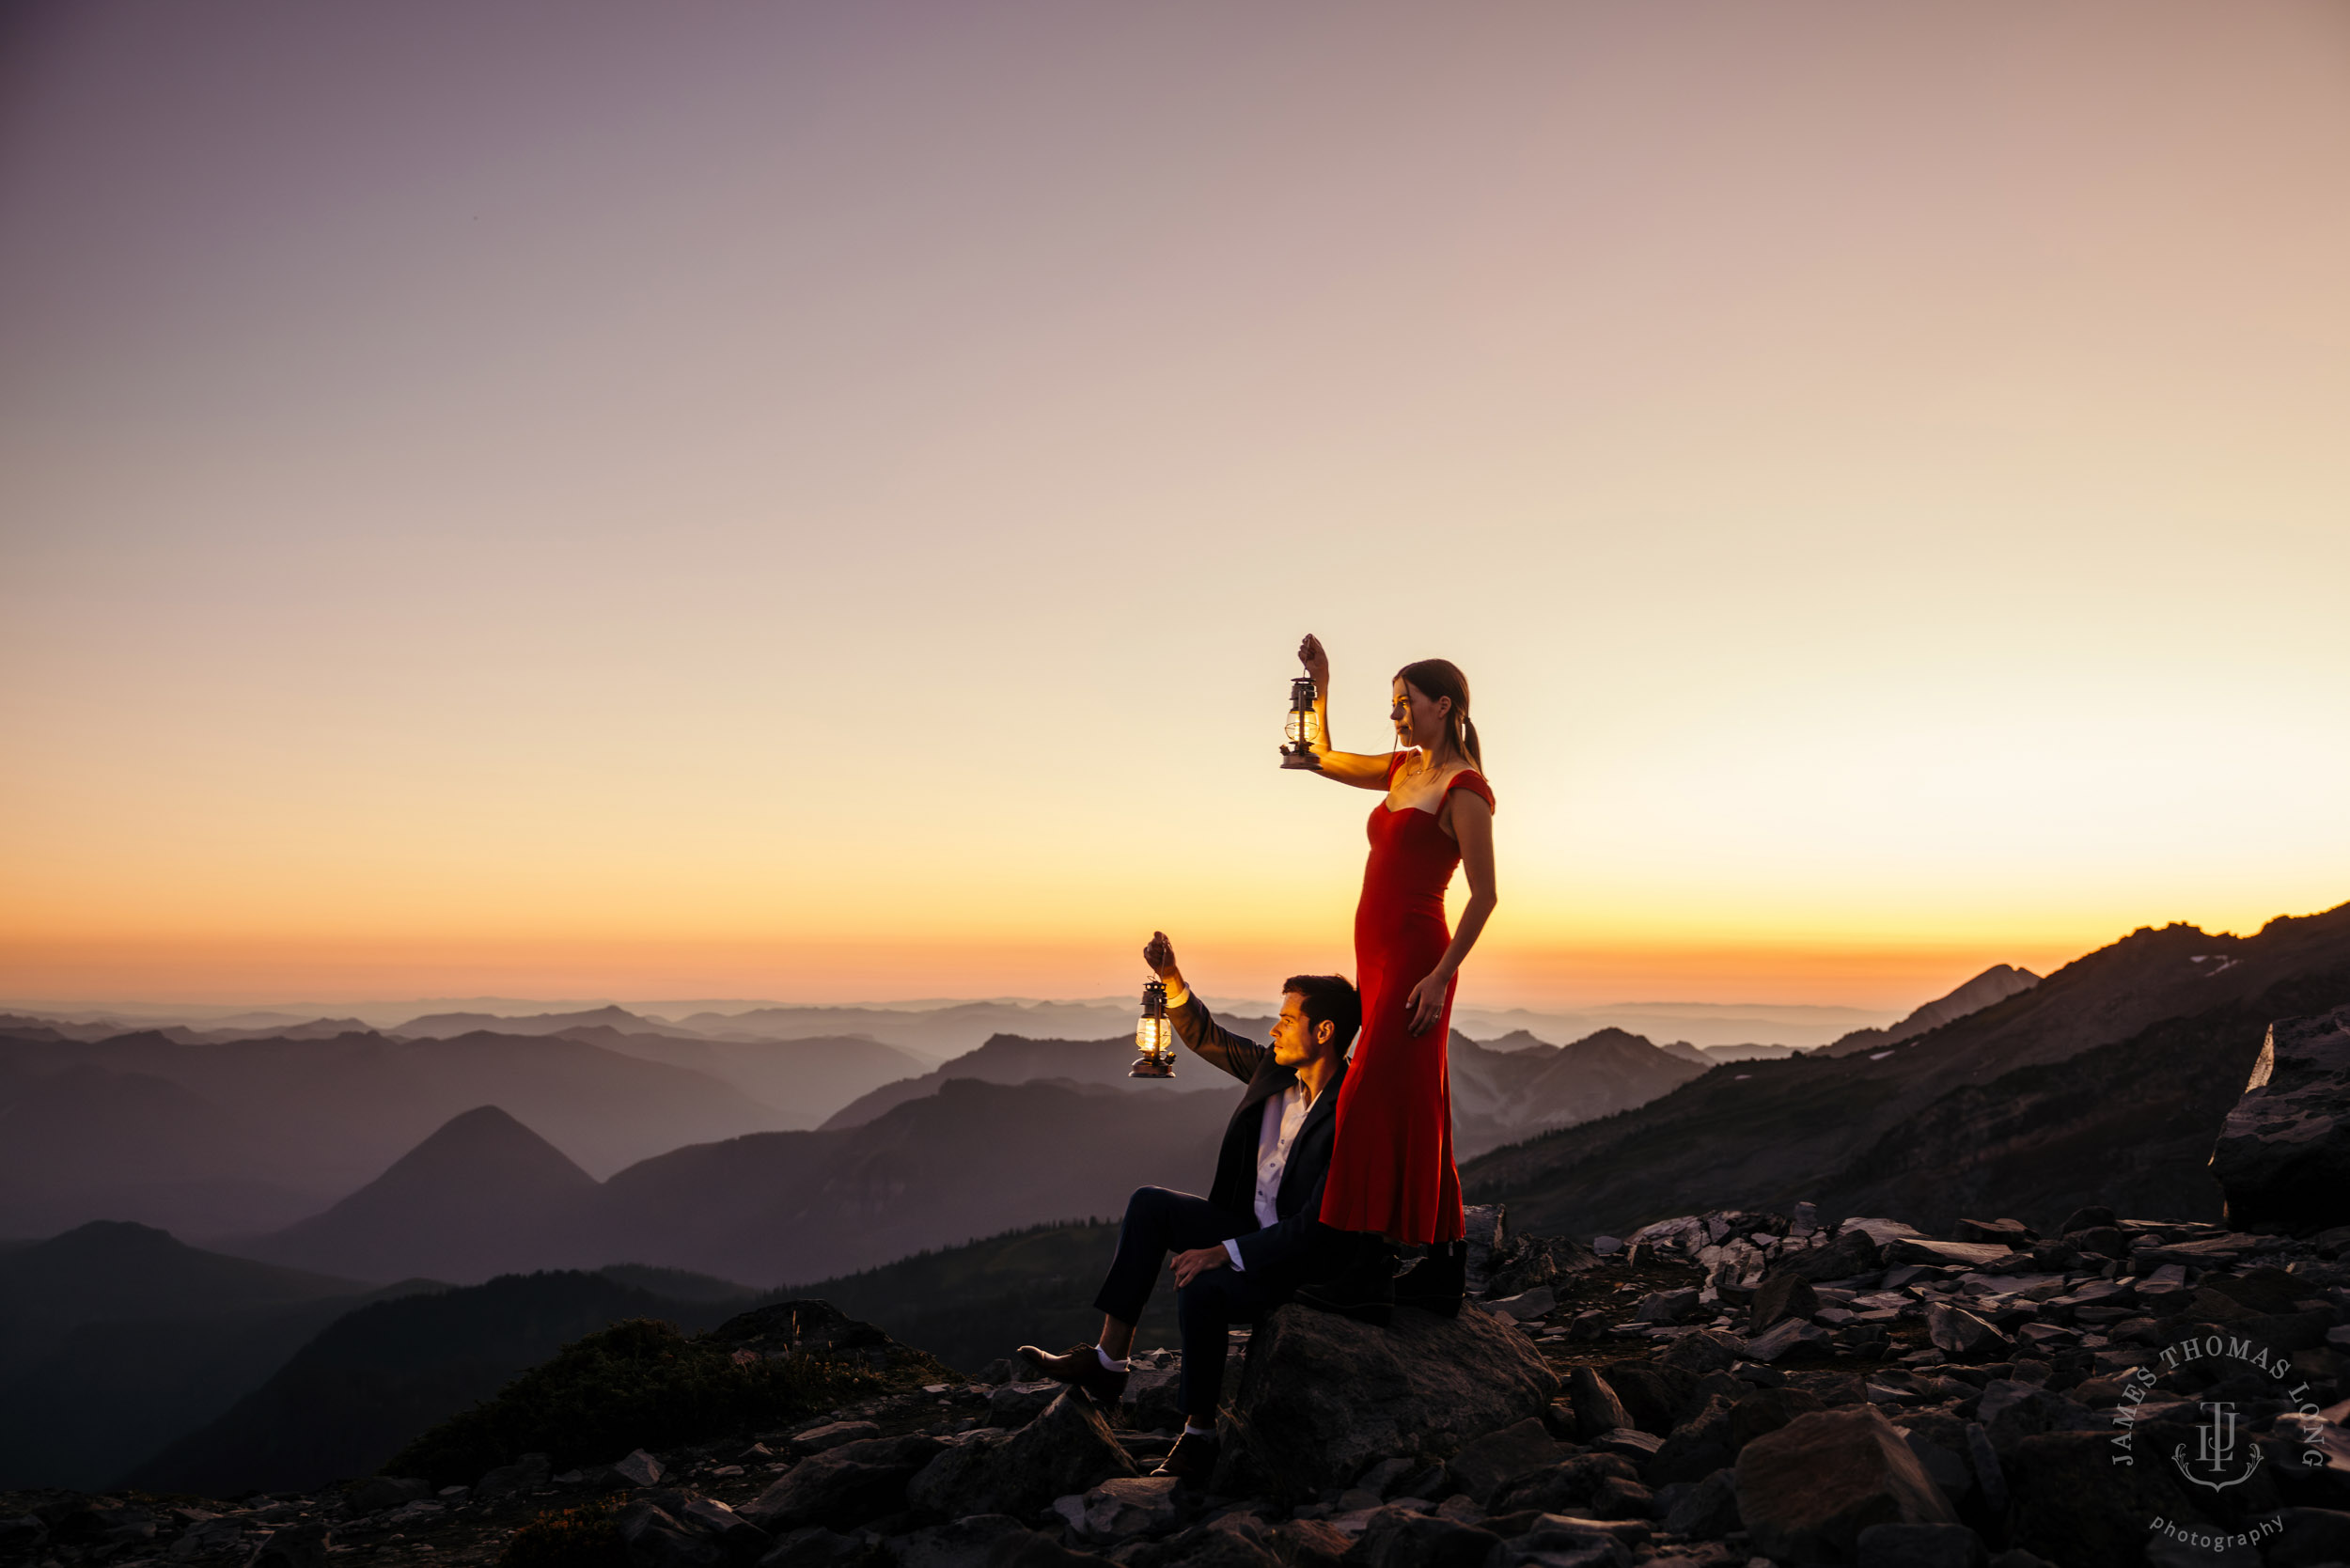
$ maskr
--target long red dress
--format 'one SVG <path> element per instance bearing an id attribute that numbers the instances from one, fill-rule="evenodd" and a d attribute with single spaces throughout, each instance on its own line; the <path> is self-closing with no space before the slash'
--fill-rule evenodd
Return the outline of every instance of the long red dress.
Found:
<path id="1" fill-rule="evenodd" d="M 1454 983 L 1448 985 L 1442 1015 L 1425 1033 L 1408 1032 L 1410 991 L 1434 969 L 1451 941 L 1443 908 L 1446 889 L 1460 858 L 1458 844 L 1438 826 L 1436 812 L 1411 808 L 1391 809 L 1384 800 L 1370 813 L 1370 855 L 1355 920 L 1357 980 L 1363 1006 L 1363 1024 L 1339 1093 L 1333 1156 L 1319 1218 L 1325 1225 L 1344 1231 L 1381 1232 L 1404 1243 L 1449 1243 L 1465 1232 L 1451 1142 L 1447 1057 Z M 1493 805 L 1492 791 L 1478 772 L 1464 770 L 1449 780 L 1445 791 L 1469 790 Z M 1388 768 L 1389 781 L 1404 758 L 1399 754 Z"/>

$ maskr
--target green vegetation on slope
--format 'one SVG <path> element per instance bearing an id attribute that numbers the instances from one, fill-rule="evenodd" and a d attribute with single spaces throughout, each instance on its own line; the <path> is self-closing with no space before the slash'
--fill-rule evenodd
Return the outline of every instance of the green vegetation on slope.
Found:
<path id="1" fill-rule="evenodd" d="M 506 1385 L 494 1397 L 449 1419 L 412 1441 L 385 1465 L 386 1473 L 425 1477 L 436 1485 L 466 1484 L 525 1452 L 546 1452 L 557 1467 L 613 1461 L 638 1447 L 664 1448 L 787 1422 L 847 1400 L 882 1392 L 891 1381 L 865 1369 L 796 1354 L 782 1357 L 740 1354 L 712 1341 L 687 1338 L 669 1323 L 642 1319 L 621 1323 L 581 1339 Z"/>

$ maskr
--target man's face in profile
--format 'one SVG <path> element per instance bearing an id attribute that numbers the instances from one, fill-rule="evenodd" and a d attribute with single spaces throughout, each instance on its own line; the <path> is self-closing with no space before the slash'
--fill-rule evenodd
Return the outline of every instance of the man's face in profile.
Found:
<path id="1" fill-rule="evenodd" d="M 1294 1069 L 1309 1059 L 1315 1049 L 1313 1040 L 1315 1028 L 1303 1012 L 1303 998 L 1297 992 L 1284 993 L 1282 1011 L 1274 1023 L 1271 1031 L 1276 1063 Z"/>

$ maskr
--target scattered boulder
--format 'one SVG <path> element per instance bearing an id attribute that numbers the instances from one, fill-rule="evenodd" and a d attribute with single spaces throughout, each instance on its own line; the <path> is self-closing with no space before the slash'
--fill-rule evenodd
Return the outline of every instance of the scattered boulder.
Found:
<path id="1" fill-rule="evenodd" d="M 1764 1363 L 1822 1358 L 1834 1354 L 1834 1337 L 1826 1330 L 1803 1320 L 1789 1317 L 1745 1342 L 1745 1354 L 1748 1358 Z"/>
<path id="2" fill-rule="evenodd" d="M 326 1568 L 329 1551 L 333 1544 L 328 1526 L 321 1522 L 311 1521 L 288 1525 L 274 1530 L 254 1555 L 252 1568 Z"/>
<path id="3" fill-rule="evenodd" d="M 1707 1372 L 1726 1371 L 1744 1356 L 1746 1342 L 1736 1335 L 1715 1329 L 1701 1329 L 1683 1336 L 1668 1346 L 1661 1359 L 1661 1364 L 1702 1376 Z"/>
<path id="4" fill-rule="evenodd" d="M 2210 1170 L 2223 1189 L 2228 1223 L 2237 1229 L 2269 1222 L 2308 1233 L 2350 1222 L 2350 1005 L 2312 1017 L 2272 1023 L 2240 1100 L 2228 1115 L 2214 1148 Z"/>
<path id="5" fill-rule="evenodd" d="M 1661 1523 L 1668 1533 L 1702 1539 L 1716 1539 L 1742 1527 L 1734 1470 L 1725 1466 L 1699 1481 L 1674 1501 Z"/>
<path id="6" fill-rule="evenodd" d="M 688 1497 L 673 1515 L 682 1524 L 700 1529 L 717 1541 L 736 1562 L 755 1562 L 774 1545 L 772 1538 L 722 1501 L 703 1497 Z"/>
<path id="7" fill-rule="evenodd" d="M 1998 1243 L 2012 1247 L 2026 1247 L 2040 1239 L 2037 1232 L 2012 1216 L 1991 1220 L 1959 1219 L 1953 1230 L 1953 1239 L 1963 1242 Z"/>
<path id="8" fill-rule="evenodd" d="M 1490 1501 L 1502 1483 L 1532 1471 L 1548 1468 L 1559 1463 L 1559 1444 L 1550 1435 L 1541 1419 L 1528 1418 L 1465 1443 L 1450 1461 L 1448 1478 L 1454 1488 L 1482 1505 Z"/>
<path id="9" fill-rule="evenodd" d="M 1608 1368 L 1607 1382 L 1633 1419 L 1631 1425 L 1660 1439 L 1670 1434 L 1686 1409 L 1698 1399 L 1699 1376 L 1684 1370 L 1656 1363 L 1633 1360 L 1616 1362 Z"/>
<path id="10" fill-rule="evenodd" d="M 1622 1496 L 1621 1487 L 1637 1483 L 1637 1472 L 1630 1460 L 1615 1453 L 1597 1452 L 1573 1456 L 1544 1470 L 1520 1476 L 1499 1487 L 1489 1504 L 1495 1516 L 1514 1513 L 1579 1513 L 1590 1509 L 1605 1490 L 1611 1496 Z"/>
<path id="11" fill-rule="evenodd" d="M 2131 1248 L 2128 1234 L 2116 1226 L 2100 1226 L 2069 1232 L 2063 1237 L 2063 1244 L 2080 1255 L 2112 1259 L 2124 1259 L 2130 1256 Z"/>
<path id="12" fill-rule="evenodd" d="M 791 1440 L 795 1448 L 807 1454 L 823 1452 L 850 1442 L 878 1437 L 880 1427 L 870 1420 L 838 1420 L 816 1426 L 794 1435 Z"/>
<path id="13" fill-rule="evenodd" d="M 1778 1268 L 1765 1274 L 1757 1286 L 1749 1304 L 1749 1335 L 1758 1335 L 1778 1322 L 1792 1318 L 1808 1322 L 1818 1309 L 1818 1299 L 1810 1280 L 1792 1268 Z"/>
<path id="14" fill-rule="evenodd" d="M 1896 1430 L 1874 1407 L 1813 1411 L 1747 1444 L 1738 1456 L 1734 1476 L 1746 1525 L 1759 1552 L 1795 1562 L 1852 1562 L 1857 1558 L 1859 1532 L 1875 1524 L 1955 1524 L 1953 1512 Z"/>
<path id="15" fill-rule="evenodd" d="M 1486 1568 L 1501 1560 L 1502 1539 L 1487 1530 L 1442 1517 L 1392 1508 L 1382 1510 L 1371 1518 L 1359 1543 L 1348 1557 L 1348 1562 L 1360 1568 Z"/>
<path id="16" fill-rule="evenodd" d="M 1441 1459 L 1469 1440 L 1543 1413 L 1558 1389 L 1558 1377 L 1522 1334 L 1478 1311 L 1449 1318 L 1402 1310 L 1384 1330 L 1308 1308 L 1288 1305 L 1266 1315 L 1252 1336 L 1228 1428 L 1224 1466 L 1251 1465 L 1273 1497 L 1308 1496 L 1344 1483 L 1378 1458 L 1399 1455 Z M 1220 1468 L 1217 1491 L 1239 1492 Z"/>
<path id="17" fill-rule="evenodd" d="M 1926 1308 L 1926 1324 L 1930 1343 L 1957 1360 L 1993 1360 L 2009 1353 L 2009 1342 L 1993 1325 L 1965 1309 L 1936 1301 Z"/>
<path id="18" fill-rule="evenodd" d="M 1057 1499 L 1054 1505 L 1074 1532 L 1098 1544 L 1111 1544 L 1148 1534 L 1164 1533 L 1176 1522 L 1174 1492 L 1180 1482 L 1172 1476 L 1131 1476 L 1113 1478 L 1080 1495 L 1068 1495 Z"/>
<path id="19" fill-rule="evenodd" d="M 839 1529 L 863 1524 L 904 1507 L 908 1482 L 932 1461 L 942 1446 L 937 1439 L 916 1434 L 904 1436 L 852 1441 L 804 1459 L 764 1490 L 742 1513 L 748 1521 L 774 1535 L 816 1525 Z M 1013 1511 L 971 1507 L 953 1511 L 957 1513 Z"/>
<path id="20" fill-rule="evenodd" d="M 1803 1388 L 1782 1386 L 1760 1388 L 1741 1398 L 1732 1407 L 1730 1418 L 1730 1435 L 1733 1453 L 1762 1435 L 1783 1428 L 1800 1415 L 1825 1407 L 1819 1396 Z"/>
<path id="21" fill-rule="evenodd" d="M 1980 1268 L 2004 1260 L 2012 1250 L 2003 1243 L 1971 1243 L 1937 1241 L 1923 1237 L 1910 1236 L 1897 1239 L 1887 1250 L 1888 1262 L 1898 1263 L 1916 1263 L 1933 1266 L 1954 1264 L 1968 1268 Z"/>
<path id="22" fill-rule="evenodd" d="M 1010 1382 L 995 1388 L 989 1398 L 986 1425 L 1010 1430 L 1025 1427 L 1069 1388 L 1069 1385 L 1054 1380 Z"/>
<path id="23" fill-rule="evenodd" d="M 354 1513 L 364 1514 L 396 1508 L 409 1502 L 430 1498 L 432 1490 L 429 1482 L 421 1479 L 375 1476 L 352 1483 L 345 1493 L 347 1502 Z"/>
<path id="24" fill-rule="evenodd" d="M 1637 1424 L 1607 1380 L 1590 1365 L 1576 1366 L 1569 1375 L 1567 1389 L 1576 1440 L 1588 1441 L 1609 1430 Z"/>
<path id="25" fill-rule="evenodd" d="M 2027 1438 L 2044 1433 L 2092 1431 L 2110 1428 L 2110 1419 L 2049 1389 L 2011 1379 L 1994 1379 L 1986 1386 L 1977 1406 L 1977 1419 L 1982 1424 L 1992 1447 L 2004 1460 L 2012 1457 Z"/>
<path id="26" fill-rule="evenodd" d="M 1181 1426 L 1185 1417 L 1181 1405 L 1181 1365 L 1149 1368 L 1136 1361 L 1119 1401 L 1133 1427 L 1145 1431 Z M 1010 1423 L 995 1419 L 993 1424 L 1003 1425 Z"/>
<path id="27" fill-rule="evenodd" d="M 1634 1315 L 1636 1322 L 1676 1325 L 1684 1321 L 1698 1309 L 1700 1292 L 1692 1287 L 1649 1293 L 1642 1298 Z"/>
<path id="28" fill-rule="evenodd" d="M 1278 1568 L 1284 1562 L 1294 1562 L 1297 1568 L 1335 1568 L 1355 1544 L 1352 1538 L 1316 1521 L 1294 1521 L 1272 1527 L 1248 1513 L 1233 1513 L 1214 1517 L 1161 1544 L 1128 1545 L 1114 1555 L 1130 1568 L 1167 1568 L 1179 1563 L 1184 1568 Z"/>
<path id="29" fill-rule="evenodd" d="M 651 1501 L 638 1501 L 624 1507 L 615 1518 L 615 1526 L 634 1568 L 720 1568 L 728 1561 L 729 1554 L 718 1541 L 681 1526 L 676 1518 Z"/>
<path id="30" fill-rule="evenodd" d="M 1643 1479 L 1652 1485 L 1695 1482 L 1730 1464 L 1734 1457 L 1731 1418 L 1733 1407 L 1731 1400 L 1716 1393 L 1673 1429 L 1653 1458 L 1642 1468 Z"/>
<path id="31" fill-rule="evenodd" d="M 610 1466 L 612 1473 L 630 1486 L 650 1486 L 657 1484 L 666 1471 L 657 1457 L 639 1448 Z"/>
<path id="32" fill-rule="evenodd" d="M 933 1456 L 906 1485 L 904 1496 L 910 1505 L 948 1518 L 993 1513 L 1025 1517 L 1070 1494 L 1083 1494 L 1111 1478 L 1136 1476 L 1136 1466 L 1086 1396 L 1072 1390 L 1063 1392 L 1043 1413 L 1016 1433 L 984 1428 L 962 1435 L 948 1445 L 932 1444 Z"/>
<path id="33" fill-rule="evenodd" d="M 1818 1246 L 1787 1256 L 1781 1266 L 1812 1282 L 1854 1278 L 1879 1268 L 1883 1261 L 1881 1244 L 1866 1230 L 1848 1220 L 1832 1238 Z"/>
<path id="34" fill-rule="evenodd" d="M 474 1487 L 474 1496 L 486 1501 L 545 1488 L 550 1484 L 553 1472 L 550 1456 L 543 1452 L 525 1453 L 513 1464 L 494 1468 L 483 1475 Z"/>
<path id="35" fill-rule="evenodd" d="M 1557 1294 L 1551 1288 L 1545 1285 L 1481 1304 L 1487 1310 L 1517 1322 L 1526 1322 L 1543 1318 L 1557 1308 Z"/>

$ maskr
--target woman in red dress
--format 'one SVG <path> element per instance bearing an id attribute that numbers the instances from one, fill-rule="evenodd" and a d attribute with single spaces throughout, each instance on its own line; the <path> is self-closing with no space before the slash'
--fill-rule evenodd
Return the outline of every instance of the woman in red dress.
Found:
<path id="1" fill-rule="evenodd" d="M 1452 1154 L 1447 1065 L 1450 1009 L 1458 972 L 1496 905 L 1492 825 L 1494 796 L 1485 780 L 1465 677 L 1447 660 L 1408 664 L 1393 680 L 1390 715 L 1399 749 L 1383 757 L 1340 752 L 1329 746 L 1327 655 L 1310 634 L 1299 652 L 1315 686 L 1321 721 L 1314 749 L 1324 775 L 1385 796 L 1369 816 L 1370 853 L 1355 919 L 1356 981 L 1362 1001 L 1362 1026 L 1338 1097 L 1336 1140 L 1321 1216 L 1324 1225 L 1355 1236 L 1337 1277 L 1300 1292 L 1300 1300 L 1380 1322 L 1396 1299 L 1450 1314 L 1460 1307 L 1465 1253 L 1459 1180 Z M 1455 866 L 1465 867 L 1470 894 L 1456 930 L 1447 930 L 1444 897 Z M 1427 1246 L 1429 1254 L 1399 1283 L 1394 1277 L 1399 1244 Z"/>

